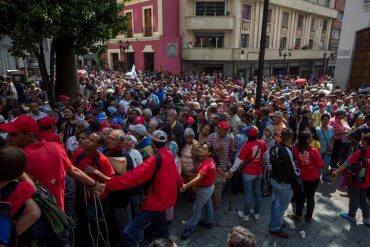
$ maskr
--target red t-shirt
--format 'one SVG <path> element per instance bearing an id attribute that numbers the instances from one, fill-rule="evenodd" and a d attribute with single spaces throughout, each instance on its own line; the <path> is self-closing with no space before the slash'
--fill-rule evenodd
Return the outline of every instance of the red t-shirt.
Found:
<path id="1" fill-rule="evenodd" d="M 72 165 L 62 145 L 54 142 L 46 142 L 42 141 L 37 143 L 27 145 L 23 149 L 27 158 L 27 170 L 28 174 L 41 183 L 45 188 L 49 190 L 56 200 L 61 209 L 64 210 L 64 198 L 65 184 L 64 179 L 68 170 L 71 169 Z"/>
<path id="2" fill-rule="evenodd" d="M 207 187 L 213 185 L 215 181 L 216 173 L 216 166 L 212 158 L 209 158 L 201 162 L 196 172 L 204 175 L 202 179 L 199 181 L 197 185 L 200 187 Z"/>
<path id="3" fill-rule="evenodd" d="M 47 142 L 55 142 L 61 144 L 62 144 L 62 143 L 59 137 L 56 133 L 54 133 L 51 131 L 45 130 L 43 130 L 39 132 L 39 140 L 41 141 L 43 140 Z"/>
<path id="4" fill-rule="evenodd" d="M 100 153 L 96 155 L 100 155 L 96 161 L 99 163 L 97 164 L 94 163 L 94 158 L 92 157 L 86 156 L 76 164 L 76 160 L 79 155 L 85 151 L 82 149 L 77 149 L 73 154 L 71 159 L 73 164 L 77 167 L 83 171 L 85 170 L 86 166 L 90 166 L 98 170 L 105 175 L 109 177 L 113 176 L 115 173 L 114 169 L 113 169 L 109 160 L 105 155 L 101 153 Z M 101 182 L 98 176 L 88 174 L 90 177 L 97 181 Z M 104 193 L 100 195 L 100 198 L 104 198 L 108 195 L 105 191 Z"/>
<path id="5" fill-rule="evenodd" d="M 154 183 L 150 188 L 147 196 L 142 204 L 142 209 L 148 211 L 163 211 L 175 205 L 177 198 L 177 191 L 183 184 L 183 180 L 177 170 L 173 154 L 165 147 L 164 147 L 157 150 L 160 154 L 162 158 L 162 166 L 158 171 Z M 110 180 L 105 183 L 107 191 L 114 191 L 130 188 L 150 180 L 154 172 L 156 165 L 156 157 L 153 155 L 148 158 L 141 164 L 137 167 L 119 176 L 115 176 Z M 152 193 L 152 186 L 154 186 L 154 193 Z"/>
<path id="6" fill-rule="evenodd" d="M 324 162 L 321 157 L 318 150 L 315 148 L 310 148 L 302 153 L 298 150 L 297 146 L 294 146 L 293 150 L 293 154 L 296 160 L 296 164 L 297 166 L 300 170 L 300 176 L 303 181 L 309 181 L 316 180 L 320 178 L 320 169 L 324 166 Z"/>
<path id="7" fill-rule="evenodd" d="M 267 146 L 265 141 L 261 140 L 253 140 L 255 141 L 251 141 L 244 144 L 239 155 L 239 159 L 244 161 L 246 165 L 244 169 L 243 168 L 243 173 L 245 173 L 251 175 L 261 175 L 263 172 L 263 168 L 262 163 L 263 155 L 267 150 Z M 258 145 L 260 145 L 259 149 Z M 253 160 L 251 159 L 254 158 Z"/>
<path id="8" fill-rule="evenodd" d="M 24 181 L 19 181 L 19 183 L 18 184 L 14 190 L 7 199 L 6 202 L 7 202 L 11 204 L 11 215 L 13 218 L 16 214 L 22 207 L 27 200 L 32 198 L 36 191 L 28 182 Z"/>
<path id="9" fill-rule="evenodd" d="M 370 147 L 366 147 L 367 168 L 367 173 L 366 171 L 365 179 L 364 183 L 360 184 L 351 184 L 351 186 L 358 188 L 368 188 L 370 185 Z M 349 157 L 345 163 L 349 165 L 354 165 L 358 162 L 359 158 L 361 155 L 361 150 L 358 150 Z"/>

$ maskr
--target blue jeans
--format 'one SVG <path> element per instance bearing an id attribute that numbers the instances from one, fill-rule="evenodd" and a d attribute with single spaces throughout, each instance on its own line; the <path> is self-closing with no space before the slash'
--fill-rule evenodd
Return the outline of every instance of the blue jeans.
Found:
<path id="1" fill-rule="evenodd" d="M 273 189 L 271 207 L 271 221 L 269 225 L 269 229 L 270 231 L 274 231 L 281 230 L 283 225 L 283 216 L 290 202 L 293 195 L 293 191 L 291 187 L 291 184 L 277 183 L 275 179 L 271 179 L 271 184 Z"/>
<path id="2" fill-rule="evenodd" d="M 249 214 L 253 196 L 254 196 L 255 202 L 254 214 L 259 214 L 260 210 L 261 202 L 261 187 L 262 175 L 251 175 L 244 173 L 243 174 L 243 183 L 245 195 L 244 196 L 244 215 L 248 215 Z"/>
<path id="3" fill-rule="evenodd" d="M 137 243 L 140 239 L 140 232 L 145 228 L 150 225 L 150 228 L 153 232 L 153 236 L 156 238 L 168 238 L 169 234 L 166 223 L 166 218 L 165 211 L 160 212 L 148 211 L 144 211 L 139 212 L 136 217 L 132 220 L 130 224 L 125 227 L 123 231 L 123 247 L 136 247 Z"/>
<path id="4" fill-rule="evenodd" d="M 197 194 L 196 199 L 193 206 L 193 212 L 192 216 L 187 225 L 187 227 L 193 230 L 194 228 L 198 223 L 201 218 L 202 214 L 202 210 L 204 212 L 205 222 L 206 224 L 212 223 L 213 219 L 212 195 L 214 191 L 214 185 L 212 185 L 208 187 L 198 187 L 197 190 Z"/>
<path id="5" fill-rule="evenodd" d="M 332 154 L 325 153 L 321 153 L 321 158 L 322 158 L 324 162 L 326 167 L 328 167 L 330 165 L 331 155 Z"/>

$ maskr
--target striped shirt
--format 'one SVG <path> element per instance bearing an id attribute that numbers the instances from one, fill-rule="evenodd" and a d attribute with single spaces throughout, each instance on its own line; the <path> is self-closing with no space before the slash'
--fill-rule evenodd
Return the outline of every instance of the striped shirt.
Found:
<path id="1" fill-rule="evenodd" d="M 208 136 L 208 143 L 214 147 L 217 156 L 219 160 L 219 167 L 223 168 L 224 169 L 229 169 L 231 165 L 230 162 L 230 156 L 232 153 L 234 149 L 234 138 L 229 134 L 227 134 L 225 138 L 220 138 L 217 132 L 213 133 Z M 217 150 L 217 148 L 220 144 L 222 146 L 222 150 L 221 151 Z"/>

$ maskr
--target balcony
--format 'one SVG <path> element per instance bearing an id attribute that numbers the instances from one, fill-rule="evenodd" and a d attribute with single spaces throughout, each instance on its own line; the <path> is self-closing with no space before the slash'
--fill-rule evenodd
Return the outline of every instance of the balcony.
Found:
<path id="1" fill-rule="evenodd" d="M 232 49 L 226 48 L 185 48 L 183 49 L 182 50 L 182 59 L 185 60 L 212 61 L 231 61 L 232 59 Z"/>
<path id="2" fill-rule="evenodd" d="M 257 62 L 259 55 L 259 49 L 237 48 L 182 48 L 182 59 L 185 60 L 210 61 L 250 61 Z M 312 50 L 292 49 L 292 55 L 288 60 L 312 60 L 323 59 L 324 53 L 330 54 L 331 51 L 325 50 Z M 282 60 L 282 57 L 279 57 L 279 50 L 273 49 L 266 49 L 265 54 L 265 60 Z"/>
<path id="3" fill-rule="evenodd" d="M 364 6 L 365 12 L 370 12 L 370 0 L 364 0 Z"/>
<path id="4" fill-rule="evenodd" d="M 337 11 L 334 9 L 316 4 L 306 1 L 299 1 L 295 0 L 290 1 L 284 0 L 270 0 L 270 4 L 274 4 L 282 6 L 296 10 L 301 11 L 312 14 L 331 18 L 336 19 L 337 17 Z"/>
<path id="5" fill-rule="evenodd" d="M 235 19 L 233 16 L 190 16 L 185 18 L 185 26 L 187 30 L 232 30 L 234 29 Z"/>

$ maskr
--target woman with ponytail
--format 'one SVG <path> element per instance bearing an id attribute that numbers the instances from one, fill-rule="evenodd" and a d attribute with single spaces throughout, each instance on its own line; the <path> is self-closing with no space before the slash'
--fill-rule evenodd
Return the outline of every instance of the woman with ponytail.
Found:
<path id="1" fill-rule="evenodd" d="M 290 216 L 294 221 L 301 222 L 302 213 L 304 206 L 306 200 L 307 202 L 307 211 L 305 216 L 305 220 L 307 223 L 311 223 L 315 204 L 315 193 L 318 187 L 320 179 L 320 171 L 324 164 L 319 152 L 317 149 L 310 146 L 312 135 L 309 131 L 303 131 L 298 134 L 298 140 L 297 144 L 293 147 L 293 154 L 296 160 L 297 167 L 300 169 L 300 177 L 302 181 L 303 187 L 303 192 L 299 192 L 294 195 L 295 199 L 296 206 L 295 215 Z"/>

